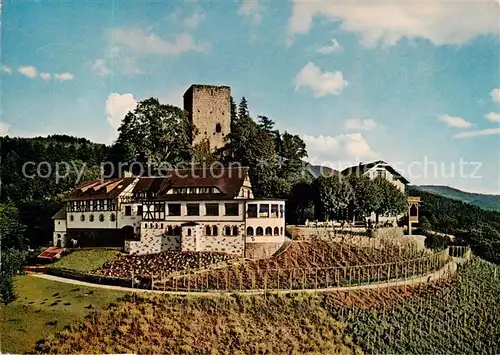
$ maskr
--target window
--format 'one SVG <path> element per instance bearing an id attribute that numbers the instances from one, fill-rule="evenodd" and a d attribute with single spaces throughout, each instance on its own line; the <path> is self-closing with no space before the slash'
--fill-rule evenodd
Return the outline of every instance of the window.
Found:
<path id="1" fill-rule="evenodd" d="M 186 205 L 187 209 L 187 216 L 199 216 L 199 204 L 189 203 Z"/>
<path id="2" fill-rule="evenodd" d="M 110 219 L 113 223 L 116 219 L 116 217 L 114 213 L 113 212 L 110 216 Z"/>
<path id="3" fill-rule="evenodd" d="M 100 210 L 104 210 L 104 200 L 99 200 L 98 203 L 98 209 Z"/>
<path id="4" fill-rule="evenodd" d="M 218 216 L 219 214 L 219 204 L 217 203 L 207 203 L 206 205 L 205 203 L 206 215 L 207 216 Z"/>
<path id="5" fill-rule="evenodd" d="M 211 228 L 210 226 L 206 226 L 205 230 L 205 234 L 208 236 L 212 235 L 211 234 Z"/>
<path id="6" fill-rule="evenodd" d="M 70 218 L 69 218 L 71 222 L 74 221 L 74 216 L 72 215 L 70 215 Z"/>
<path id="7" fill-rule="evenodd" d="M 196 194 L 197 193 L 196 188 L 189 188 L 189 194 Z"/>
<path id="8" fill-rule="evenodd" d="M 173 234 L 173 230 L 172 226 L 168 226 L 167 231 L 167 235 L 172 236 Z"/>
<path id="9" fill-rule="evenodd" d="M 267 227 L 265 231 L 265 234 L 269 236 L 270 235 L 272 235 L 272 229 L 271 227 Z"/>
<path id="10" fill-rule="evenodd" d="M 131 206 L 125 206 L 125 216 L 131 216 Z"/>
<path id="11" fill-rule="evenodd" d="M 181 205 L 179 204 L 168 204 L 168 208 L 169 216 L 180 216 L 181 214 Z"/>
<path id="12" fill-rule="evenodd" d="M 192 233 L 191 228 L 188 228 L 187 233 L 188 236 L 191 236 Z"/>
<path id="13" fill-rule="evenodd" d="M 279 235 L 279 229 L 280 228 L 276 227 L 274 229 L 274 235 Z"/>
<path id="14" fill-rule="evenodd" d="M 259 217 L 268 218 L 269 216 L 269 205 L 267 204 L 260 204 L 259 207 Z"/>
<path id="15" fill-rule="evenodd" d="M 385 178 L 386 176 L 386 170 L 377 170 L 376 173 L 377 173 L 377 177 Z"/>
<path id="16" fill-rule="evenodd" d="M 104 221 L 104 215 L 101 213 L 99 216 L 99 221 L 102 222 Z"/>
<path id="17" fill-rule="evenodd" d="M 246 232 L 248 236 L 253 236 L 254 234 L 254 229 L 251 227 L 247 227 L 247 232 Z"/>
<path id="18" fill-rule="evenodd" d="M 94 215 L 92 214 L 90 214 L 89 219 L 90 222 L 93 222 L 94 220 Z"/>
<path id="19" fill-rule="evenodd" d="M 280 234 L 283 235 L 284 234 L 283 231 L 283 227 L 280 227 Z"/>
<path id="20" fill-rule="evenodd" d="M 280 205 L 280 218 L 283 218 L 284 210 L 284 205 Z"/>
<path id="21" fill-rule="evenodd" d="M 221 133 L 222 129 L 221 125 L 219 124 L 221 123 L 217 123 L 215 129 L 216 133 Z"/>
<path id="22" fill-rule="evenodd" d="M 233 231 L 233 236 L 238 236 L 239 232 L 239 230 L 237 226 L 233 226 L 233 230 L 232 233 Z"/>
<path id="23" fill-rule="evenodd" d="M 271 207 L 271 217 L 274 218 L 278 218 L 278 205 L 276 204 L 272 204 Z"/>
<path id="24" fill-rule="evenodd" d="M 226 236 L 230 236 L 231 234 L 231 227 L 227 226 L 225 228 L 225 234 Z"/>
<path id="25" fill-rule="evenodd" d="M 257 218 L 257 204 L 248 204 L 247 215 L 248 218 Z"/>
<path id="26" fill-rule="evenodd" d="M 239 204 L 237 203 L 226 203 L 225 206 L 225 212 L 226 216 L 238 216 L 239 214 Z"/>
<path id="27" fill-rule="evenodd" d="M 256 235 L 258 236 L 262 236 L 263 234 L 263 228 L 261 227 L 257 227 L 256 231 Z"/>
<path id="28" fill-rule="evenodd" d="M 177 226 L 174 229 L 174 236 L 180 236 L 181 234 L 181 227 Z"/>
<path id="29" fill-rule="evenodd" d="M 218 228 L 215 224 L 212 229 L 212 233 L 214 236 L 218 236 Z"/>
<path id="30" fill-rule="evenodd" d="M 82 222 L 85 221 L 85 215 L 82 214 L 80 218 L 80 219 Z"/>
<path id="31" fill-rule="evenodd" d="M 141 206 L 140 204 L 137 208 L 137 214 L 138 216 L 142 216 L 143 208 L 142 204 Z"/>

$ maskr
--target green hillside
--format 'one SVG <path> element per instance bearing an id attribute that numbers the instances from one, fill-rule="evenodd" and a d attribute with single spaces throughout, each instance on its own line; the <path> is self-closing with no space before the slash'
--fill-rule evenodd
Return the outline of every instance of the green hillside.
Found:
<path id="1" fill-rule="evenodd" d="M 496 195 L 473 193 L 465 192 L 448 186 L 430 185 L 422 185 L 418 186 L 411 186 L 420 190 L 440 195 L 449 198 L 462 201 L 479 207 L 484 209 L 498 211 L 500 212 L 500 195 Z"/>

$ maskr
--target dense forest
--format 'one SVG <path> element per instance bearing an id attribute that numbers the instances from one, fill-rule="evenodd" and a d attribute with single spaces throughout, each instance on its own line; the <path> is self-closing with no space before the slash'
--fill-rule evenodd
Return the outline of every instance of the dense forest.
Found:
<path id="1" fill-rule="evenodd" d="M 470 245 L 476 254 L 488 260 L 496 263 L 500 263 L 500 212 L 491 211 L 485 210 L 471 204 L 416 189 L 409 186 L 407 190 L 408 195 L 417 196 L 421 196 L 420 225 L 423 230 L 431 230 L 448 234 L 453 234 L 456 238 L 454 243 Z"/>

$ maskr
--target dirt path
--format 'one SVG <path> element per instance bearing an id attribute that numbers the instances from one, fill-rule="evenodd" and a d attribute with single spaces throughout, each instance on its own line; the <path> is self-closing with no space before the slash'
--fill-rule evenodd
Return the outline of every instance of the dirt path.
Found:
<path id="1" fill-rule="evenodd" d="M 375 283 L 366 285 L 334 287 L 318 289 L 280 290 L 267 290 L 268 293 L 277 293 L 281 294 L 302 293 L 300 292 L 311 293 L 342 292 L 360 290 L 397 287 L 414 285 L 431 282 L 455 273 L 457 269 L 457 264 L 462 262 L 463 259 L 453 258 L 453 260 L 446 264 L 441 269 L 429 274 L 406 279 L 397 279 L 386 282 Z M 227 292 L 223 291 L 217 292 L 196 292 L 174 291 L 149 290 L 143 289 L 134 289 L 125 287 L 97 284 L 86 282 L 45 274 L 36 274 L 34 273 L 29 276 L 43 278 L 49 280 L 84 286 L 118 291 L 161 294 L 180 295 L 187 295 L 203 297 L 214 297 L 226 294 L 251 295 L 259 295 L 267 292 L 264 290 L 255 290 Z"/>

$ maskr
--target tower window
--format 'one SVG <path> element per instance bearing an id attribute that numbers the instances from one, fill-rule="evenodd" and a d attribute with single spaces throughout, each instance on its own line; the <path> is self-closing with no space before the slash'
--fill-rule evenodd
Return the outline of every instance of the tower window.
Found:
<path id="1" fill-rule="evenodd" d="M 217 123 L 216 126 L 215 131 L 216 129 L 216 133 L 221 133 L 222 129 L 221 125 L 219 124 L 221 123 Z"/>

